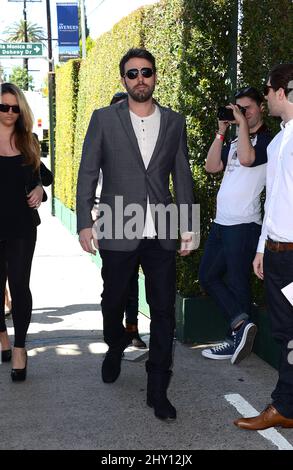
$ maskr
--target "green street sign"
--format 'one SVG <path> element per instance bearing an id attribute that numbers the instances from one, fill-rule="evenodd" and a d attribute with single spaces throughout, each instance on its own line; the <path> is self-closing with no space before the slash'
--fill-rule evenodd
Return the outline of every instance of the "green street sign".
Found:
<path id="1" fill-rule="evenodd" d="M 10 58 L 35 58 L 43 56 L 43 47 L 42 43 L 27 43 L 15 42 L 13 43 L 0 43 L 0 59 L 5 57 Z"/>

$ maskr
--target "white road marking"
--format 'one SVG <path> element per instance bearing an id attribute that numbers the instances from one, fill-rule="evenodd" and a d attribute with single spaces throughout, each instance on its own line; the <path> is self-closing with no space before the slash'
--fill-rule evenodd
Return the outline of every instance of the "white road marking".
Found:
<path id="1" fill-rule="evenodd" d="M 236 408 L 239 413 L 244 417 L 251 417 L 255 416 L 260 413 L 254 408 L 239 394 L 225 394 L 225 399 Z M 274 428 L 270 428 L 262 431 L 257 431 L 261 436 L 270 441 L 280 450 L 293 450 L 293 446 Z"/>
<path id="2" fill-rule="evenodd" d="M 135 361 L 139 358 L 144 358 L 141 356 L 146 356 L 149 350 L 148 348 L 146 349 L 141 349 L 134 347 L 130 345 L 129 347 L 124 350 L 124 355 L 123 359 L 129 361 Z M 149 343 L 150 335 L 146 335 L 141 337 L 144 342 L 148 345 Z"/>

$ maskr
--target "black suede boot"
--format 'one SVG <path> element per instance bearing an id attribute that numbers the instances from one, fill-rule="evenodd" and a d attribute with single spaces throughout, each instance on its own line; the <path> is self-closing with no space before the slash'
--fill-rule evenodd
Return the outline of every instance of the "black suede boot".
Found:
<path id="1" fill-rule="evenodd" d="M 171 404 L 167 397 L 167 389 L 172 375 L 172 371 L 165 371 L 149 370 L 148 361 L 146 367 L 148 375 L 147 392 L 147 405 L 154 408 L 154 413 L 157 418 L 164 420 L 176 420 L 176 411 L 175 407 Z"/>
<path id="2" fill-rule="evenodd" d="M 102 378 L 105 383 L 112 383 L 116 381 L 120 374 L 121 370 L 121 362 L 123 354 L 124 349 L 129 345 L 131 341 L 127 335 L 125 335 L 118 344 L 114 346 L 110 346 L 105 356 L 102 366 Z"/>

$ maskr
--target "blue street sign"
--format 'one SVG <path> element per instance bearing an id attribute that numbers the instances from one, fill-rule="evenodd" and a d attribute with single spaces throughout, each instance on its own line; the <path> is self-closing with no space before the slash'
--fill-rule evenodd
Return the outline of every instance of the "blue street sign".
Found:
<path id="1" fill-rule="evenodd" d="M 79 57 L 79 38 L 78 15 L 78 5 L 75 1 L 71 3 L 57 3 L 57 11 L 58 33 L 59 57 L 59 61 L 65 61 L 69 59 Z"/>

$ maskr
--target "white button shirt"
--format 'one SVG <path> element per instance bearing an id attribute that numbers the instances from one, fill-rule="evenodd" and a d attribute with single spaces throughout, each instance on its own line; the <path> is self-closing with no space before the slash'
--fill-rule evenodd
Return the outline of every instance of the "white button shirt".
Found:
<path id="1" fill-rule="evenodd" d="M 281 130 L 270 143 L 267 149 L 268 160 L 266 182 L 266 192 L 265 215 L 263 223 L 262 230 L 258 245 L 257 252 L 264 253 L 265 241 L 268 237 L 273 240 L 283 242 L 293 242 L 293 118 L 285 124 L 281 123 Z"/>
<path id="2" fill-rule="evenodd" d="M 159 109 L 155 104 L 155 111 L 149 116 L 145 117 L 141 117 L 130 111 L 130 115 L 133 127 L 138 143 L 145 167 L 147 169 L 159 135 L 161 113 Z M 149 198 L 147 195 L 147 204 L 145 224 L 143 233 L 143 237 L 153 237 L 157 235 L 155 228 L 153 219 L 151 214 Z"/>

